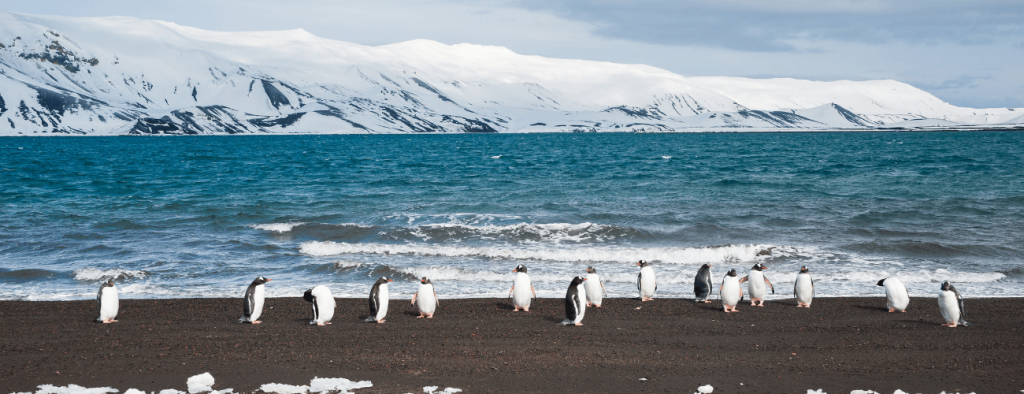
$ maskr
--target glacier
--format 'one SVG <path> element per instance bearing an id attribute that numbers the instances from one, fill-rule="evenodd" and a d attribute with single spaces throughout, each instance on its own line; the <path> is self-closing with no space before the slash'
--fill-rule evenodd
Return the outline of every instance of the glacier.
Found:
<path id="1" fill-rule="evenodd" d="M 1024 129 L 1024 108 L 973 109 L 954 106 L 907 84 L 891 80 L 821 82 L 792 79 L 754 79 L 735 77 L 688 77 L 650 66 L 521 55 L 502 47 L 467 44 L 448 45 L 423 39 L 381 46 L 368 46 L 317 37 L 303 30 L 256 32 L 215 32 L 165 22 L 123 17 L 69 17 L 17 14 L 0 10 L 0 135 L 158 135 L 243 134 L 491 133 L 504 132 L 653 132 L 988 129 Z"/>

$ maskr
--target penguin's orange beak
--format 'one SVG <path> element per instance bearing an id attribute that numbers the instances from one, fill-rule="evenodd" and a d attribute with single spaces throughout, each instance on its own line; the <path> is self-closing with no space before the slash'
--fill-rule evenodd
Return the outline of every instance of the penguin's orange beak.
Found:
<path id="1" fill-rule="evenodd" d="M 269 278 L 266 278 L 267 283 L 268 282 L 273 280 Z"/>
<path id="2" fill-rule="evenodd" d="M 389 279 L 388 282 L 393 282 L 393 279 Z"/>
<path id="3" fill-rule="evenodd" d="M 583 281 L 587 281 L 589 279 L 585 278 L 584 277 Z"/>
<path id="4" fill-rule="evenodd" d="M 640 266 L 642 264 L 638 262 L 638 263 L 635 264 L 638 266 Z"/>

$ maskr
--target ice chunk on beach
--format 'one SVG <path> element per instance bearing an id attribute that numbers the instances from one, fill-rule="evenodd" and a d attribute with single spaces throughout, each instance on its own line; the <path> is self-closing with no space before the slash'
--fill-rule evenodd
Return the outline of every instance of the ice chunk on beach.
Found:
<path id="1" fill-rule="evenodd" d="M 88 388 L 72 384 L 59 387 L 47 384 L 48 385 L 42 385 L 36 386 L 40 389 L 34 394 L 98 394 L 117 393 L 120 391 L 111 387 L 93 388 Z"/>
<path id="2" fill-rule="evenodd" d="M 896 394 L 911 394 L 906 392 L 905 392 L 899 389 L 898 389 L 893 393 Z"/>
<path id="3" fill-rule="evenodd" d="M 308 386 L 299 386 L 284 384 L 272 383 L 268 383 L 270 384 L 265 384 L 260 387 L 260 390 L 267 393 L 278 394 L 306 394 L 310 387 Z"/>
<path id="4" fill-rule="evenodd" d="M 193 376 L 187 379 L 188 392 L 191 394 L 213 391 L 212 387 L 215 383 L 213 376 L 208 372 Z"/>
<path id="5" fill-rule="evenodd" d="M 445 390 L 439 392 L 435 391 L 440 387 L 438 386 L 425 386 L 422 391 L 426 394 L 450 394 L 459 393 L 464 390 L 461 389 L 450 387 L 445 388 Z"/>
<path id="6" fill-rule="evenodd" d="M 849 393 L 851 394 L 882 394 L 872 390 L 854 390 Z"/>
<path id="7" fill-rule="evenodd" d="M 183 391 L 181 391 L 173 389 L 164 389 L 159 392 L 159 394 L 188 394 Z"/>
<path id="8" fill-rule="evenodd" d="M 712 393 L 713 391 L 713 386 L 709 385 L 703 385 L 705 386 L 701 386 L 697 389 L 699 393 L 704 394 Z"/>
<path id="9" fill-rule="evenodd" d="M 821 389 L 816 390 L 808 389 L 806 394 L 828 394 Z"/>
<path id="10" fill-rule="evenodd" d="M 369 381 L 365 381 L 353 382 L 344 378 L 321 378 L 315 377 L 310 383 L 309 389 L 311 393 L 320 393 L 330 391 L 340 391 L 343 393 L 350 393 L 350 390 L 372 387 L 372 383 Z"/>
<path id="11" fill-rule="evenodd" d="M 123 393 L 126 394 L 148 394 L 144 391 L 142 391 L 134 388 L 130 388 Z"/>

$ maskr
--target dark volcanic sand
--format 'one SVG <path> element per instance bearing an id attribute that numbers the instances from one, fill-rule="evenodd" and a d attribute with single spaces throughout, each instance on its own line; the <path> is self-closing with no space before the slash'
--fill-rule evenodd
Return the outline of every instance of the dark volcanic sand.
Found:
<path id="1" fill-rule="evenodd" d="M 173 388 L 184 391 L 187 377 L 209 371 L 217 380 L 214 388 L 250 392 L 267 383 L 307 385 L 314 376 L 373 381 L 374 387 L 356 392 L 421 393 L 423 386 L 457 387 L 467 392 L 659 392 L 692 393 L 703 384 L 713 384 L 716 393 L 800 393 L 819 388 L 834 394 L 863 388 L 879 391 L 1013 393 L 1024 389 L 1024 299 L 969 299 L 966 303 L 971 327 L 942 328 L 935 298 L 913 298 L 908 313 L 886 313 L 884 298 L 818 298 L 811 309 L 796 308 L 793 300 L 770 302 L 763 309 L 741 304 L 739 313 L 725 314 L 718 303 L 697 304 L 685 299 L 663 299 L 642 303 L 634 299 L 607 299 L 603 309 L 588 308 L 583 327 L 557 326 L 564 316 L 563 299 L 537 299 L 531 313 L 513 312 L 505 299 L 442 300 L 436 319 L 417 319 L 408 300 L 393 300 L 387 324 L 363 323 L 368 310 L 364 299 L 340 299 L 333 326 L 308 326 L 309 304 L 298 298 L 268 298 L 262 325 L 237 324 L 242 302 L 237 299 L 122 300 L 118 324 L 95 324 L 95 301 L 51 302 L 0 302 L 0 384 L 3 392 L 34 391 L 39 384 L 154 390 Z"/>

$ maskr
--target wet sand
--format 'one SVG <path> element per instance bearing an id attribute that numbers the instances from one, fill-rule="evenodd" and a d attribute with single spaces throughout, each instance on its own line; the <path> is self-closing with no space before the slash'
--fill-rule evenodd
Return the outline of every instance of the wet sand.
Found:
<path id="1" fill-rule="evenodd" d="M 717 393 L 800 393 L 819 388 L 834 394 L 859 389 L 891 393 L 897 389 L 915 393 L 961 392 L 1004 393 L 1024 391 L 1024 298 L 966 299 L 968 319 L 975 327 L 943 328 L 935 297 L 913 298 L 907 313 L 886 313 L 884 298 L 817 298 L 810 309 L 796 308 L 793 300 L 770 301 L 762 308 L 741 304 L 739 313 L 723 313 L 718 302 L 698 305 L 687 299 L 659 299 L 643 303 L 635 299 L 606 299 L 604 309 L 588 308 L 582 327 L 556 325 L 564 318 L 563 299 L 537 299 L 530 313 L 515 312 L 504 299 L 442 300 L 435 319 L 420 319 L 408 300 L 393 299 L 386 324 L 362 323 L 368 313 L 365 299 L 341 299 L 332 326 L 309 326 L 310 306 L 300 298 L 268 298 L 261 325 L 238 324 L 240 299 L 122 300 L 117 324 L 97 324 L 95 301 L 41 302 L 2 301 L 0 307 L 0 392 L 33 391 L 41 384 L 152 390 L 172 388 L 184 391 L 187 377 L 209 371 L 217 380 L 214 388 L 250 392 L 269 382 L 307 386 L 313 377 L 336 377 L 372 381 L 374 386 L 356 393 L 421 393 L 424 386 L 457 387 L 468 393 L 484 392 L 617 393 L 652 392 L 693 393 L 700 385 L 711 384 Z"/>

